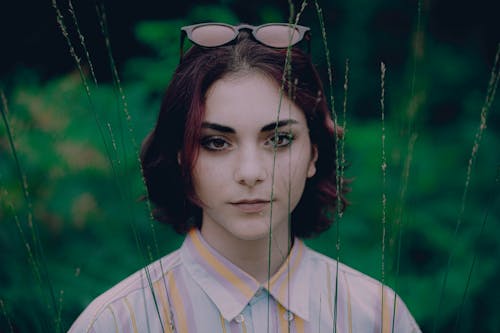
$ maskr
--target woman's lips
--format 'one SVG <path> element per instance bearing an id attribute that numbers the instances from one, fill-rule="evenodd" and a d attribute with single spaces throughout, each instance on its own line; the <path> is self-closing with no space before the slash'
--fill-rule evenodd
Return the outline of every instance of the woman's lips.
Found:
<path id="1" fill-rule="evenodd" d="M 245 213 L 259 213 L 266 209 L 270 203 L 269 201 L 259 200 L 250 200 L 246 201 L 242 201 L 230 203 L 235 207 L 237 208 L 241 211 Z"/>

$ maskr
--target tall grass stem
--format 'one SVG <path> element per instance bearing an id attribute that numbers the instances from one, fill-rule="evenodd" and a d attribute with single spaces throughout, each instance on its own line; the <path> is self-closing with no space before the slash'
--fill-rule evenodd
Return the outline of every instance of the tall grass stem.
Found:
<path id="1" fill-rule="evenodd" d="M 49 299 L 47 305 L 49 311 L 56 312 L 56 301 L 52 283 L 50 279 L 38 228 L 38 224 L 34 221 L 33 214 L 33 205 L 31 199 L 27 178 L 22 168 L 17 152 L 14 141 L 14 136 L 8 118 L 9 111 L 7 99 L 3 90 L 0 90 L 1 108 L 2 119 L 6 128 L 7 136 L 16 167 L 16 169 L 22 190 L 23 196 L 27 209 L 27 217 L 28 227 L 31 233 L 31 240 L 33 245 L 33 249 L 25 238 L 24 233 L 19 220 L 15 213 L 14 216 L 19 231 L 28 251 L 29 259 L 34 270 L 34 274 L 41 290 L 45 290 L 43 284 L 47 286 L 49 294 Z"/>
<path id="2" fill-rule="evenodd" d="M 460 327 L 460 323 L 466 301 L 467 296 L 471 281 L 472 275 L 474 270 L 478 255 L 477 249 L 474 249 L 474 254 L 473 258 L 468 274 L 467 279 L 466 286 L 463 293 L 462 298 L 456 317 L 455 321 L 454 332 L 458 332 Z M 479 244 L 484 232 L 491 208 L 494 207 L 497 200 L 494 200 L 493 195 L 494 192 L 489 195 L 487 200 L 486 209 L 480 229 L 479 234 L 475 237 L 476 241 L 475 244 Z M 500 182 L 500 164 L 497 167 L 497 172 L 494 185 L 495 185 L 497 190 Z"/>
<path id="3" fill-rule="evenodd" d="M 472 170 L 476 160 L 484 132 L 487 127 L 487 117 L 492 104 L 495 97 L 498 84 L 500 77 L 500 68 L 499 64 L 500 56 L 500 44 L 499 42 L 491 72 L 484 103 L 481 108 L 479 125 L 476 130 L 470 156 L 468 161 L 464 187 L 462 195 L 460 210 L 457 219 L 453 235 L 453 240 L 452 244 L 457 244 L 459 231 L 462 224 L 468 194 L 472 175 Z M 433 333 L 436 332 L 441 311 L 442 303 L 444 299 L 444 292 L 448 279 L 449 272 L 455 252 L 455 248 L 451 248 L 449 252 L 445 271 L 440 290 L 433 326 Z"/>
<path id="4" fill-rule="evenodd" d="M 386 190 L 386 181 L 387 163 L 385 141 L 386 137 L 385 128 L 385 84 L 386 66 L 382 61 L 380 65 L 381 77 L 380 76 L 381 84 L 381 96 L 380 100 L 381 114 L 381 128 L 382 132 L 381 137 L 381 154 L 382 190 L 382 211 L 381 226 L 382 230 L 381 249 L 381 320 L 381 332 L 384 332 L 384 317 L 385 271 L 385 259 L 386 251 L 385 253 L 386 239 L 386 209 L 387 205 Z"/>

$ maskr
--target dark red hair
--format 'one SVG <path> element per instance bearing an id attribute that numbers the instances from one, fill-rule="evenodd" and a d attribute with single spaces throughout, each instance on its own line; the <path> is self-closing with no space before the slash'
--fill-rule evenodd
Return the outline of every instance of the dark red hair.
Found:
<path id="1" fill-rule="evenodd" d="M 284 90 L 304 113 L 306 117 L 312 144 L 316 145 L 318 152 L 315 175 L 307 181 L 302 198 L 292 214 L 292 236 L 308 237 L 328 229 L 333 221 L 334 211 L 340 202 L 341 210 L 347 205 L 342 193 L 337 193 L 336 139 L 340 132 L 331 119 L 320 78 L 309 57 L 297 47 L 292 48 L 290 58 L 290 71 L 285 75 L 286 50 L 269 48 L 255 41 L 246 33 L 242 32 L 234 44 L 210 49 L 195 46 L 185 54 L 174 75 L 164 95 L 158 119 L 155 128 L 146 138 L 142 146 L 141 159 L 149 197 L 155 208 L 153 214 L 157 220 L 171 224 L 178 233 L 185 233 L 193 227 L 201 228 L 201 209 L 197 204 L 196 196 L 193 190 L 191 174 L 197 157 L 201 125 L 204 114 L 205 95 L 211 85 L 216 81 L 231 73 L 256 71 L 263 74 L 281 84 L 284 78 Z M 345 192 L 344 180 L 340 180 L 342 192 Z"/>

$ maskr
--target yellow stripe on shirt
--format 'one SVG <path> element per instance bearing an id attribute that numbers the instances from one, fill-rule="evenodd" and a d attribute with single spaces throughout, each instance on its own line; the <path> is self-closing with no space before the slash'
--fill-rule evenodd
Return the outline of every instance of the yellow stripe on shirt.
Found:
<path id="1" fill-rule="evenodd" d="M 188 332 L 188 328 L 187 319 L 183 302 L 182 298 L 177 287 L 172 271 L 167 274 L 168 291 L 171 291 L 173 306 L 177 315 L 178 321 L 175 322 L 176 328 L 180 332 Z"/>
<path id="2" fill-rule="evenodd" d="M 333 318 L 334 317 L 333 304 L 332 285 L 331 271 L 327 264 L 325 262 L 326 267 L 327 277 L 327 282 L 328 302 L 329 310 L 332 317 Z"/>
<path id="3" fill-rule="evenodd" d="M 287 277 L 286 278 L 287 282 L 283 281 L 278 294 L 279 295 L 279 299 L 281 300 L 285 299 L 285 295 L 289 303 L 290 301 L 287 294 L 288 293 L 289 279 L 290 277 L 294 276 L 294 274 L 298 267 L 301 261 L 301 259 L 303 252 L 303 246 L 299 246 L 297 250 L 297 254 L 295 258 L 289 273 Z M 288 308 L 291 304 L 285 304 Z M 276 281 L 271 282 L 272 283 Z"/>
<path id="4" fill-rule="evenodd" d="M 286 319 L 287 310 L 279 303 L 276 303 L 278 308 L 278 320 L 279 332 L 283 333 L 287 333 L 289 332 L 288 327 L 288 322 Z"/>
<path id="5" fill-rule="evenodd" d="M 343 276 L 344 276 L 347 293 L 347 299 L 348 317 L 349 329 L 349 333 L 352 333 L 352 325 L 353 327 L 352 318 L 351 299 L 351 297 L 349 285 L 347 277 L 345 273 L 346 272 L 343 272 Z"/>
<path id="6" fill-rule="evenodd" d="M 170 325 L 171 321 L 170 314 L 170 309 L 166 296 L 166 291 L 164 287 L 164 282 L 163 278 L 153 283 L 153 288 L 157 296 L 159 296 L 162 307 L 163 318 L 164 318 L 165 323 L 163 324 L 165 333 L 172 333 Z"/>
<path id="7" fill-rule="evenodd" d="M 129 310 L 131 323 L 132 323 L 133 331 L 134 333 L 138 333 L 137 325 L 135 317 L 135 314 L 131 305 L 126 296 L 124 299 L 124 301 L 125 303 L 128 310 Z"/>
<path id="8" fill-rule="evenodd" d="M 115 313 L 114 312 L 111 307 L 111 305 L 108 305 L 106 308 L 109 310 L 113 318 L 115 327 L 116 333 L 119 333 L 119 328 Z"/>
<path id="9" fill-rule="evenodd" d="M 385 290 L 386 287 L 382 286 L 382 291 L 384 298 L 383 297 L 383 302 L 382 325 L 382 332 L 385 333 L 389 333 L 392 331 L 391 326 L 392 326 L 392 322 L 391 317 L 392 317 L 392 313 L 390 310 L 390 305 L 392 301 L 393 300 L 390 300 L 388 296 L 389 296 Z"/>
<path id="10" fill-rule="evenodd" d="M 227 333 L 227 331 L 225 323 L 225 319 L 223 318 L 222 314 L 220 314 L 220 318 L 222 330 L 223 333 Z"/>
<path id="11" fill-rule="evenodd" d="M 304 249 L 304 245 L 302 244 L 300 240 L 296 240 L 293 248 L 286 260 L 279 269 L 271 278 L 269 282 L 271 287 L 272 288 L 274 284 L 276 284 L 278 279 L 284 274 L 287 274 L 291 258 L 293 252 L 296 251 L 298 252 L 296 256 L 296 258 L 294 258 L 293 264 L 294 266 L 298 263 L 300 262 L 300 258 Z"/>
<path id="12" fill-rule="evenodd" d="M 251 288 L 240 279 L 239 279 L 237 275 L 221 263 L 220 263 L 218 259 L 205 249 L 200 239 L 198 234 L 195 232 L 191 232 L 190 235 L 198 254 L 211 266 L 231 284 L 241 291 L 241 293 L 245 295 L 245 297 L 250 298 L 253 296 L 254 292 Z"/>
<path id="13" fill-rule="evenodd" d="M 305 331 L 304 324 L 304 320 L 301 318 L 297 316 L 296 315 L 294 320 L 295 322 L 296 332 L 299 333 L 304 333 Z"/>

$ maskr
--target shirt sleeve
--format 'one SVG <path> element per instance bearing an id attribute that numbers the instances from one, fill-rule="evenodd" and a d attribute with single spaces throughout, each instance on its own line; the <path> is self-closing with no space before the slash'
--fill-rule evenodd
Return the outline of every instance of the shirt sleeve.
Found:
<path id="1" fill-rule="evenodd" d="M 396 301 L 396 308 L 395 315 L 396 315 L 394 327 L 394 332 L 409 333 L 422 333 L 418 325 L 408 309 L 404 303 L 398 295 Z"/>
<path id="2" fill-rule="evenodd" d="M 113 312 L 110 307 L 108 307 L 97 315 L 95 315 L 88 309 L 82 313 L 72 325 L 68 332 L 69 333 L 85 333 L 118 332 L 120 331 L 117 323 L 115 314 Z"/>

